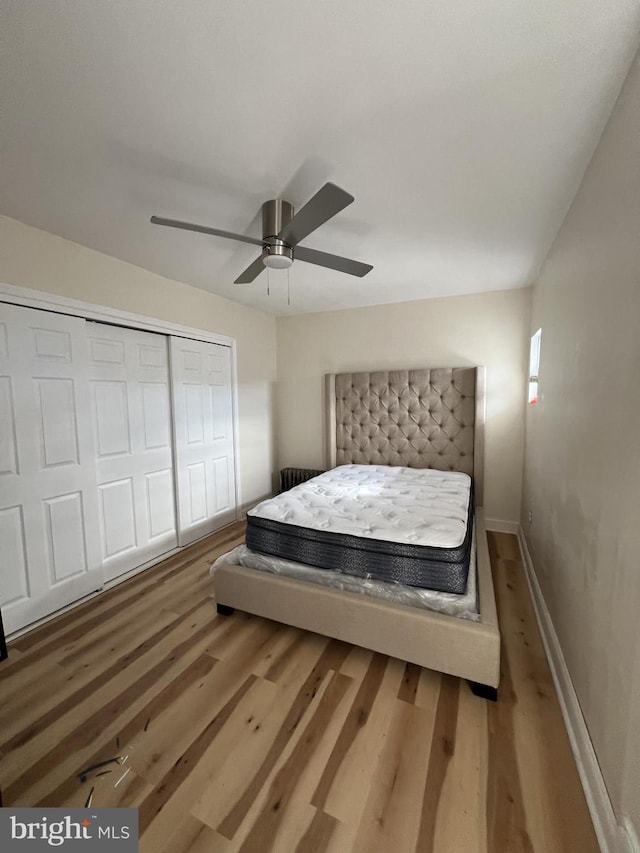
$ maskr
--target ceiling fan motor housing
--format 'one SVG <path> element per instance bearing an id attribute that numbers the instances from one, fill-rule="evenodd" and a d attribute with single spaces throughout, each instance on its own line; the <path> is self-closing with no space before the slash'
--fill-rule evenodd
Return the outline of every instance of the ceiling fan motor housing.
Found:
<path id="1" fill-rule="evenodd" d="M 281 269 L 289 267 L 293 262 L 293 249 L 277 236 L 293 217 L 294 210 L 292 205 L 288 202 L 280 199 L 276 199 L 265 202 L 262 207 L 263 240 L 265 244 L 262 253 L 263 263 L 270 268 Z"/>

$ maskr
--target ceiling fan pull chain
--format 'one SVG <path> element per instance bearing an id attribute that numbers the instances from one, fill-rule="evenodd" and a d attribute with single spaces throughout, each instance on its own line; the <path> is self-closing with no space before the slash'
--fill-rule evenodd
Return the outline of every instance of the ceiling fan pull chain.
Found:
<path id="1" fill-rule="evenodd" d="M 270 296 L 270 270 L 268 266 L 267 269 L 267 295 Z"/>
<path id="2" fill-rule="evenodd" d="M 287 271 L 287 285 L 288 305 L 289 307 L 291 303 L 290 294 L 290 268 L 287 268 L 286 273 Z"/>

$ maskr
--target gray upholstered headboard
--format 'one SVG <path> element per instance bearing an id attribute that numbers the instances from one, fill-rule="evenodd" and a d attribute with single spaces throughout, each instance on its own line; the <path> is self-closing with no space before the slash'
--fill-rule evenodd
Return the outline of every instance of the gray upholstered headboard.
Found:
<path id="1" fill-rule="evenodd" d="M 331 374 L 325 376 L 326 448 L 326 464 L 328 468 L 350 463 L 396 465 L 461 471 L 474 476 L 476 506 L 483 503 L 484 428 L 484 367 L 440 368 Z"/>

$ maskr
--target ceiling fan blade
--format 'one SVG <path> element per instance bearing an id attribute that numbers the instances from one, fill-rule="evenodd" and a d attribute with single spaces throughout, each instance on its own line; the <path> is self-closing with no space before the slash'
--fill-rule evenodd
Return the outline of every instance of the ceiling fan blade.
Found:
<path id="1" fill-rule="evenodd" d="M 265 266 L 261 254 L 257 259 L 252 262 L 245 270 L 234 282 L 236 284 L 252 282 L 265 268 Z"/>
<path id="2" fill-rule="evenodd" d="M 334 184 L 326 183 L 293 217 L 277 236 L 291 246 L 295 246 L 313 231 L 354 201 L 354 197 Z"/>
<path id="3" fill-rule="evenodd" d="M 191 231 L 212 235 L 235 240 L 260 246 L 263 246 L 263 241 L 255 238 L 222 230 L 196 224 L 154 216 L 152 216 L 150 220 L 152 224 L 161 225 Z"/>
<path id="4" fill-rule="evenodd" d="M 359 277 L 362 277 L 373 269 L 372 265 L 339 256 L 299 246 L 295 248 L 294 256 L 296 260 L 300 260 Z"/>

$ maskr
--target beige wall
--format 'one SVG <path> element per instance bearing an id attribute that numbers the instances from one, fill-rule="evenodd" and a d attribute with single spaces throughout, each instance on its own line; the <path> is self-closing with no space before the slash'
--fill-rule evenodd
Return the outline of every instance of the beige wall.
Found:
<path id="1" fill-rule="evenodd" d="M 640 830 L 640 208 L 640 65 L 637 59 L 534 291 L 531 330 L 542 327 L 542 352 L 540 372 L 540 403 L 528 411 L 522 522 L 538 576 L 618 818 L 627 815 Z M 529 510 L 533 513 L 533 524 L 526 521 Z"/>
<path id="2" fill-rule="evenodd" d="M 273 401 L 276 372 L 275 318 L 196 288 L 166 278 L 5 217 L 0 217 L 0 282 L 44 291 L 234 337 L 237 342 L 241 492 L 240 499 L 243 504 L 253 502 L 271 492 L 275 449 Z"/>
<path id="3" fill-rule="evenodd" d="M 487 409 L 485 507 L 488 518 L 517 522 L 519 513 L 523 444 L 527 333 L 529 325 L 530 289 L 487 294 L 416 301 L 381 306 L 283 318 L 278 318 L 278 461 L 281 466 L 321 467 L 323 463 L 323 375 L 327 373 L 360 370 L 483 364 L 487 366 Z"/>

